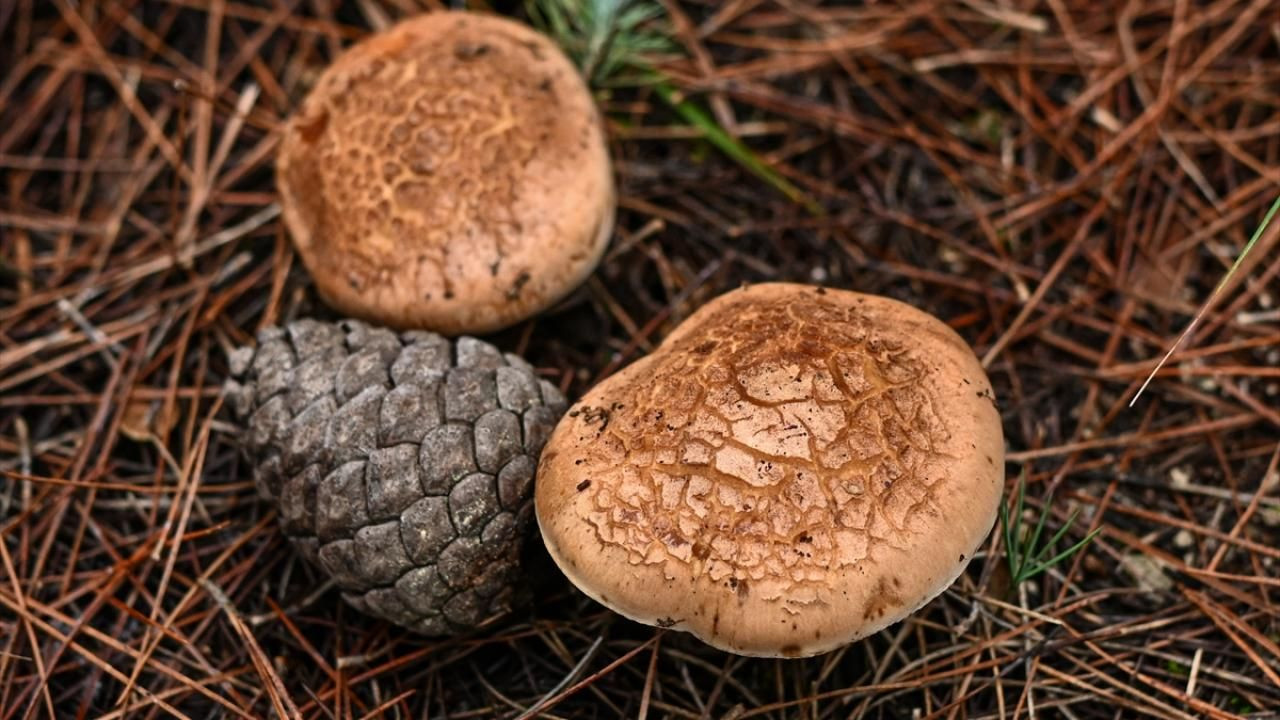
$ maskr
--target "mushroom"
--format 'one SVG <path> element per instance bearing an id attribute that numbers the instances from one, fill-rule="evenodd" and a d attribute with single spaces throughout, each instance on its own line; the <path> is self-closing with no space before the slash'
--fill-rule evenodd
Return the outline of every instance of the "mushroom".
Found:
<path id="1" fill-rule="evenodd" d="M 656 350 L 594 387 L 561 419 L 544 450 L 535 485 L 536 515 L 547 549 L 571 582 L 595 600 L 638 622 L 688 631 L 715 647 L 744 655 L 793 658 L 821 653 L 874 633 L 907 617 L 954 582 L 987 536 L 996 516 L 1004 479 L 1002 428 L 989 382 L 970 347 L 942 321 L 900 302 L 877 296 L 792 284 L 761 284 L 730 292 L 707 304 L 674 330 Z"/>
<path id="2" fill-rule="evenodd" d="M 427 329 L 451 335 L 488 332 L 506 327 L 549 307 L 579 285 L 595 268 L 612 233 L 615 193 L 601 119 L 585 82 L 553 41 L 518 23 L 493 16 L 461 12 L 438 12 L 414 17 L 356 43 L 327 68 L 284 129 L 276 172 L 284 221 L 322 299 L 343 313 L 390 327 Z"/>

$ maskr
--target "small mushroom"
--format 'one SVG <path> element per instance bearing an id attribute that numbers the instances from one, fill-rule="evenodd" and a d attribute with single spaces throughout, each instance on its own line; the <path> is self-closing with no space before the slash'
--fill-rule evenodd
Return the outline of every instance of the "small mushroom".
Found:
<path id="1" fill-rule="evenodd" d="M 490 332 L 515 323 L 547 308 L 579 285 L 596 266 L 612 232 L 616 196 L 600 116 L 583 78 L 551 40 L 522 25 L 499 17 L 462 12 L 437 12 L 411 18 L 354 45 L 328 67 L 284 129 L 276 165 L 283 217 L 302 260 L 326 302 L 349 315 L 392 327 L 427 329 L 451 335 Z"/>
<path id="2" fill-rule="evenodd" d="M 954 331 L 933 316 L 887 298 L 793 284 L 761 284 L 722 295 L 682 322 L 654 352 L 597 385 L 563 417 L 544 450 L 535 485 L 536 514 L 547 549 L 570 580 L 587 595 L 638 622 L 685 630 L 723 650 L 752 656 L 797 657 L 825 652 L 897 623 L 942 592 L 958 577 L 990 531 L 996 515 L 1004 479 L 1002 428 L 989 382 L 972 351 Z"/>

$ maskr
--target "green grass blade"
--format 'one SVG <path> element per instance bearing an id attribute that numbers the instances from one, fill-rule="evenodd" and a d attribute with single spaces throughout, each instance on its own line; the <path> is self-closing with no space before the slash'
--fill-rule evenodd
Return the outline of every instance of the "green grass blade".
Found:
<path id="1" fill-rule="evenodd" d="M 769 184 L 789 199 L 803 206 L 807 211 L 816 216 L 824 215 L 824 210 L 817 202 L 763 161 L 740 141 L 726 131 L 700 107 L 686 98 L 664 77 L 659 76 L 659 80 L 653 86 L 655 91 L 685 122 L 698 129 L 709 142 L 731 159 Z"/>
<path id="2" fill-rule="evenodd" d="M 1029 559 L 1033 561 L 1037 559 L 1040 553 L 1035 549 L 1040 547 L 1040 540 L 1048 518 L 1050 514 L 1048 509 L 1052 504 L 1052 497 L 1051 495 L 1044 500 L 1043 507 L 1037 520 L 1034 530 L 1031 535 L 1026 541 L 1025 545 Z"/>
<path id="3" fill-rule="evenodd" d="M 1016 564 L 1013 558 L 1013 550 L 1012 535 L 1010 526 L 1009 513 L 1006 505 L 1002 503 L 999 509 L 999 514 L 1007 560 L 1009 567 L 1011 577 L 1015 576 Z"/>
<path id="4" fill-rule="evenodd" d="M 1145 380 L 1130 402 L 1128 406 L 1132 408 L 1150 383 L 1176 350 L 1197 325 L 1212 305 L 1215 299 L 1241 265 L 1272 220 L 1280 208 L 1280 196 L 1278 196 L 1266 214 L 1263 220 L 1230 268 L 1206 300 L 1183 332 L 1168 350 Z"/>
<path id="5" fill-rule="evenodd" d="M 1051 550 L 1062 537 L 1070 530 L 1079 514 L 1078 510 L 1072 512 L 1064 523 L 1043 546 L 1041 546 L 1034 559 L 1039 562 L 1042 556 Z M 1051 500 L 1046 502 L 1046 508 L 1051 504 Z M 1046 511 L 1042 517 L 1047 517 L 1049 513 Z"/>
<path id="6" fill-rule="evenodd" d="M 1026 538 L 1022 537 L 1023 529 L 1022 519 L 1026 508 L 1026 477 L 1024 473 L 1015 486 L 1011 510 L 1008 503 L 1001 503 L 999 512 L 1012 589 L 1042 573 L 1083 548 L 1097 535 L 1100 529 L 1090 532 L 1085 538 L 1063 551 L 1046 560 L 1044 556 L 1051 551 L 1074 525 L 1080 510 L 1073 511 L 1065 522 L 1045 543 L 1041 541 L 1053 501 L 1052 495 L 1045 499 L 1034 529 Z"/>
<path id="7" fill-rule="evenodd" d="M 1011 579 L 1016 580 L 1020 573 L 1025 559 L 1025 547 L 1021 541 L 1021 528 L 1025 491 L 1025 474 L 1017 481 L 1013 514 L 1010 520 L 1010 512 L 1006 503 L 1001 503 L 1000 512 L 1004 534 L 1006 553 Z"/>
<path id="8" fill-rule="evenodd" d="M 1029 579 L 1049 569 L 1082 549 L 1096 537 L 1101 532 L 1101 528 L 1097 528 L 1089 533 L 1079 542 L 1050 559 L 1041 563 L 1037 563 L 1030 568 L 1024 576 L 1023 580 Z"/>

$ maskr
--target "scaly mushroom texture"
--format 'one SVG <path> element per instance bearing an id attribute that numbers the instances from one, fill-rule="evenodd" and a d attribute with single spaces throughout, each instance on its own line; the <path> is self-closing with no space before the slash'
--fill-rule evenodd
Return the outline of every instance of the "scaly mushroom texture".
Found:
<path id="1" fill-rule="evenodd" d="M 535 487 L 536 515 L 548 549 L 567 576 L 587 594 L 635 621 L 686 630 L 720 649 L 748 655 L 797 657 L 828 651 L 899 621 L 935 597 L 957 578 L 994 523 L 1003 483 L 1003 438 L 991 387 L 972 351 L 956 333 L 932 316 L 887 298 L 793 284 L 764 284 L 733 291 L 709 303 L 680 325 L 655 351 L 595 387 L 563 417 L 545 448 Z"/>
<path id="2" fill-rule="evenodd" d="M 412 18 L 355 44 L 328 67 L 285 128 L 276 164 L 284 221 L 323 299 L 346 314 L 397 328 L 423 328 L 451 335 L 495 331 L 544 310 L 580 284 L 595 267 L 610 237 L 614 214 L 614 186 L 599 113 L 581 76 L 551 40 L 522 25 L 499 17 L 461 12 L 436 12 Z"/>

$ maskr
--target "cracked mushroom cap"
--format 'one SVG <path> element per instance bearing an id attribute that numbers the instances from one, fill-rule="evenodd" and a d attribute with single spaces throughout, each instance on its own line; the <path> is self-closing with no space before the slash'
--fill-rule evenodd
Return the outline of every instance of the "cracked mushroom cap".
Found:
<path id="1" fill-rule="evenodd" d="M 438 12 L 415 17 L 356 43 L 327 68 L 285 128 L 276 164 L 284 220 L 322 298 L 343 313 L 397 328 L 423 328 L 451 335 L 488 332 L 506 327 L 547 308 L 584 281 L 597 264 L 611 234 L 616 196 L 600 116 L 582 77 L 552 41 L 525 26 L 499 17 L 461 12 Z"/>
<path id="2" fill-rule="evenodd" d="M 654 352 L 596 386 L 560 421 L 542 455 L 535 486 L 536 513 L 546 547 L 570 580 L 591 597 L 635 621 L 691 632 L 714 647 L 744 655 L 794 657 L 823 653 L 897 623 L 939 594 L 958 577 L 995 522 L 1004 476 L 1002 428 L 988 379 L 967 343 L 939 319 L 888 298 L 794 284 L 762 284 L 727 293 L 706 305 L 678 327 Z"/>

